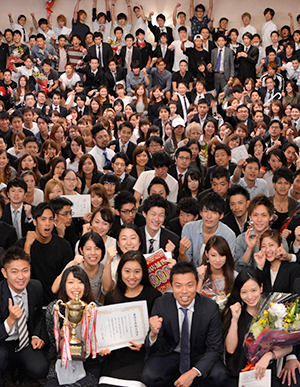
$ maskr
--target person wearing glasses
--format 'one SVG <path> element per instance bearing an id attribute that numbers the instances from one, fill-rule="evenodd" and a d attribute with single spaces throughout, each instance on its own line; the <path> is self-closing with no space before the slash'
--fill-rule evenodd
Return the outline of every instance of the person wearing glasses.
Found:
<path id="1" fill-rule="evenodd" d="M 111 207 L 114 208 L 115 204 L 115 196 L 120 190 L 120 183 L 119 179 L 114 173 L 110 172 L 108 172 L 100 178 L 99 183 L 103 185 L 106 190 L 109 201 Z"/>
<path id="2" fill-rule="evenodd" d="M 57 197 L 50 200 L 49 202 L 55 213 L 54 221 L 55 225 L 54 233 L 63 238 L 69 242 L 73 251 L 74 251 L 76 243 L 79 239 L 79 235 L 77 235 L 75 226 L 72 220 L 72 214 L 73 216 L 72 208 L 73 204 L 72 201 L 64 197 Z"/>
<path id="3" fill-rule="evenodd" d="M 138 212 L 136 205 L 136 200 L 132 193 L 126 190 L 122 190 L 115 196 L 115 210 L 114 221 L 111 230 L 111 236 L 116 237 L 123 224 L 129 223 L 133 223 L 139 227 L 145 226 L 145 219 L 142 214 Z"/>

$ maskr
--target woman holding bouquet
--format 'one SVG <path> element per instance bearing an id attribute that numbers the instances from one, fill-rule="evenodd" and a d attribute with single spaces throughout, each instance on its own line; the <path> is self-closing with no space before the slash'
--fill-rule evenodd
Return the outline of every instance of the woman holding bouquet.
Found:
<path id="1" fill-rule="evenodd" d="M 247 268 L 238 275 L 234 283 L 231 294 L 229 298 L 223 314 L 223 322 L 225 342 L 225 350 L 226 362 L 229 373 L 229 377 L 226 386 L 229 387 L 238 387 L 239 372 L 243 370 L 247 364 L 247 360 L 243 346 L 245 337 L 249 330 L 253 317 L 257 311 L 258 306 L 261 298 L 262 288 L 262 283 L 260 279 L 260 273 L 252 268 Z M 285 356 L 292 351 L 292 346 L 284 348 L 276 347 L 267 353 L 255 364 L 256 378 L 262 378 L 267 368 L 272 369 L 272 380 L 271 387 L 280 387 L 280 382 L 276 374 L 276 360 Z"/>
<path id="2" fill-rule="evenodd" d="M 260 251 L 254 255 L 257 267 L 262 276 L 263 288 L 263 292 L 275 292 L 292 293 L 295 279 L 300 278 L 300 267 L 298 263 L 293 263 L 285 261 L 281 261 L 277 256 L 279 247 L 283 247 L 281 234 L 276 230 L 267 230 L 261 235 L 259 245 Z"/>

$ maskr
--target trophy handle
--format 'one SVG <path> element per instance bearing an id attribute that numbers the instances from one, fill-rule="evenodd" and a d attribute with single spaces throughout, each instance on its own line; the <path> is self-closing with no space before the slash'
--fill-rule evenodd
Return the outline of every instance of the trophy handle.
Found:
<path id="1" fill-rule="evenodd" d="M 59 304 L 60 304 L 65 307 L 67 307 L 67 306 L 62 300 L 58 300 L 54 306 L 54 310 L 57 311 L 57 312 L 62 319 L 64 320 L 67 318 L 60 312 L 59 308 Z"/>

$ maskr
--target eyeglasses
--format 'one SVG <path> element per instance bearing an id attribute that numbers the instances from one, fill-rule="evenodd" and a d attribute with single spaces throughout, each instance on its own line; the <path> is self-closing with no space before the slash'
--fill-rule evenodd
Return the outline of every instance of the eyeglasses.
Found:
<path id="1" fill-rule="evenodd" d="M 70 211 L 71 212 L 59 213 L 58 212 L 55 214 L 65 217 L 71 216 L 71 218 L 74 214 L 74 212 Z"/>
<path id="2" fill-rule="evenodd" d="M 120 210 L 120 212 L 126 215 L 129 215 L 130 213 L 135 214 L 137 212 L 137 208 L 135 207 L 131 208 L 133 209 L 127 210 Z"/>
<path id="3" fill-rule="evenodd" d="M 109 186 L 116 186 L 116 183 L 114 182 L 103 181 L 105 182 L 103 183 Z"/>

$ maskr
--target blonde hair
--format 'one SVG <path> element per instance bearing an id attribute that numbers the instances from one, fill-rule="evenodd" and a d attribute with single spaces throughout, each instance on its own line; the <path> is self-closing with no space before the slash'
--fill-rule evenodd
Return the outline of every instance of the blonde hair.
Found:
<path id="1" fill-rule="evenodd" d="M 60 180 L 51 178 L 47 183 L 45 187 L 44 194 L 44 200 L 45 202 L 49 202 L 50 201 L 49 196 L 55 186 L 58 185 L 61 189 L 63 193 L 64 196 L 65 194 L 65 189 L 62 182 Z"/>

